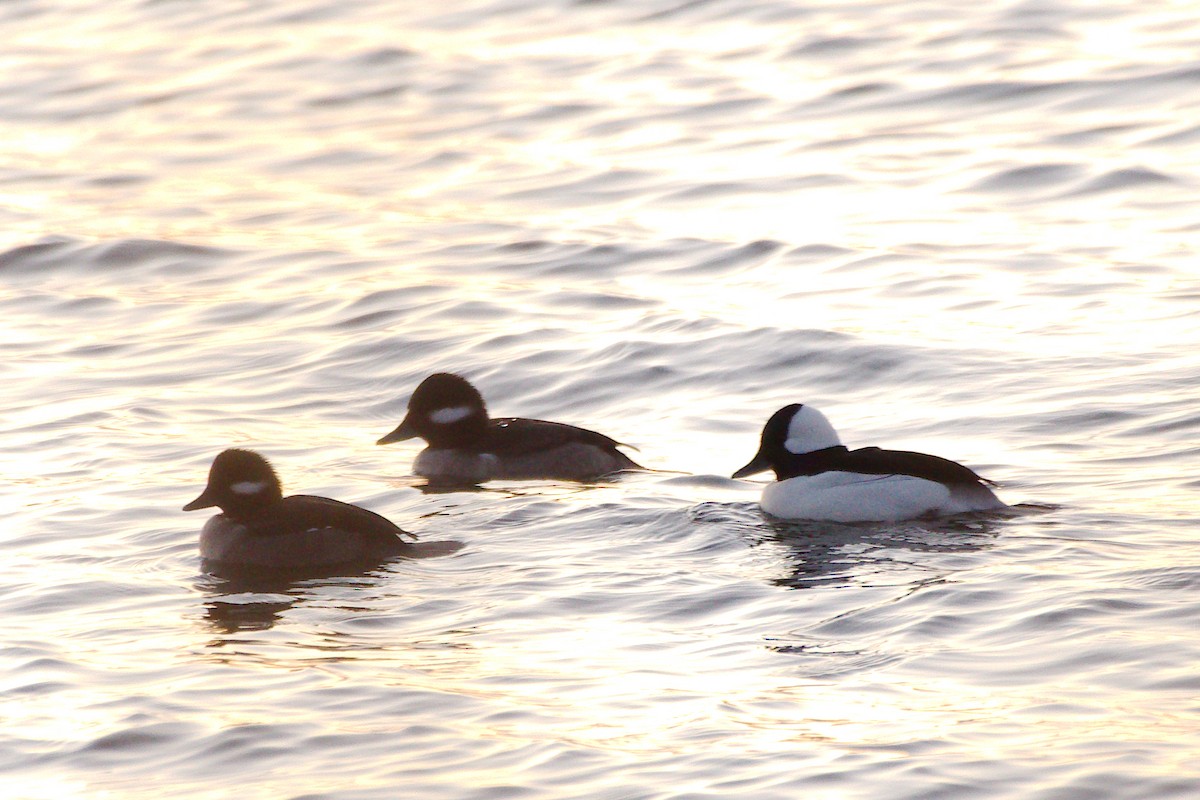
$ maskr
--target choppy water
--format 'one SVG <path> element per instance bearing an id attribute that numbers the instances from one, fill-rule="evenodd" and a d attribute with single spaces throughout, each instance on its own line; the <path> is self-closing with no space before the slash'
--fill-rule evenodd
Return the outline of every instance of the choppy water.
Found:
<path id="1" fill-rule="evenodd" d="M 454 2 L 448 4 L 132 2 L 28 3 L 0 6 L 0 313 L 4 317 L 0 401 L 3 531 L 0 769 L 6 797 L 481 798 L 1187 798 L 1200 796 L 1200 610 L 1197 209 L 1200 12 L 1185 4 L 1094 3 Z M 822 407 L 849 443 L 923 449 L 963 461 L 998 481 L 1015 514 L 982 520 L 857 527 L 776 525 L 757 512 L 758 485 L 725 478 L 750 457 L 767 414 L 794 400 Z M 178 511 L 200 489 L 213 454 L 235 444 L 272 456 L 288 488 L 363 503 L 428 538 L 464 541 L 458 555 L 289 584 L 231 582 L 201 573 L 195 543 L 204 515 Z M 580 423 L 636 445 L 650 472 L 603 485 L 495 484 L 480 492 L 425 494 L 409 472 L 416 444 L 377 448 L 420 378 L 437 369 L 462 372 L 481 386 L 495 412 Z"/>

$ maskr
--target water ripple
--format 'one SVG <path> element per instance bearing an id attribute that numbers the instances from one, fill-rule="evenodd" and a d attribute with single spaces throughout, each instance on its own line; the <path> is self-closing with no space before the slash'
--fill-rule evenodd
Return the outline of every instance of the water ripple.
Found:
<path id="1" fill-rule="evenodd" d="M 485 0 L 444 8 L 305 0 L 231 7 L 152 0 L 81 15 L 72 6 L 0 4 L 10 79 L 0 86 L 4 241 L 0 245 L 0 310 L 5 318 L 0 414 L 6 643 L 0 757 L 9 794 L 28 797 L 468 798 L 897 797 L 1189 797 L 1200 793 L 1196 766 L 1197 451 L 1193 173 L 1196 16 L 1183 6 L 800 4 L 662 0 L 541 4 Z M 726 477 L 753 453 L 767 415 L 792 401 L 822 407 L 849 445 L 906 448 L 957 459 L 1000 481 L 1006 514 L 890 525 L 785 524 L 761 514 L 761 484 Z M 195 552 L 203 517 L 178 511 L 202 486 L 214 453 L 228 446 L 256 447 L 273 459 L 288 489 L 356 501 L 433 540 L 465 543 L 448 558 L 394 561 L 339 576 L 208 575 Z M 430 491 L 411 470 L 422 443 L 373 444 L 401 418 L 416 383 L 442 369 L 469 375 L 495 412 L 582 424 L 636 445 L 649 470 L 589 484 L 495 483 L 470 491 Z"/>

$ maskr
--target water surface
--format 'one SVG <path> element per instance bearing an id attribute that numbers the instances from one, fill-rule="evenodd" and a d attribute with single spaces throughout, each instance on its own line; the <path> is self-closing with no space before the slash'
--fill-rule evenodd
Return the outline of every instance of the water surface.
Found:
<path id="1" fill-rule="evenodd" d="M 0 397 L 5 623 L 0 770 L 12 798 L 611 798 L 1186 798 L 1200 795 L 1196 618 L 1200 610 L 1197 272 L 1197 14 L 1183 5 L 1032 3 L 810 5 L 782 2 L 457 2 L 435 9 L 312 1 L 244 6 L 167 2 L 7 4 L 0 13 L 6 43 L 0 99 L 0 312 L 4 318 Z M 782 525 L 757 511 L 759 484 L 726 478 L 752 455 L 766 416 L 790 401 L 821 407 L 849 444 L 918 449 L 960 460 L 998 482 L 1010 515 L 881 526 Z M 202 487 L 211 458 L 226 446 L 255 447 L 273 459 L 288 489 L 362 503 L 426 538 L 463 541 L 456 555 L 301 581 L 229 580 L 202 572 L 195 546 L 204 515 L 178 511 Z M 417 443 L 375 448 L 425 374 L 458 371 L 482 388 L 494 412 L 582 423 L 635 446 L 650 471 L 595 485 L 493 484 L 478 492 L 426 493 L 410 470 Z"/>

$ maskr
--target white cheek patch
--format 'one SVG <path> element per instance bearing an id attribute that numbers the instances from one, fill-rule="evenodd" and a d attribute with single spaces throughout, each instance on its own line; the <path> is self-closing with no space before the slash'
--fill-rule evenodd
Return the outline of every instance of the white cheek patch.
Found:
<path id="1" fill-rule="evenodd" d="M 803 405 L 794 415 L 789 424 L 787 435 L 783 445 L 792 454 L 803 454 L 817 450 L 840 445 L 840 440 L 836 432 L 824 415 L 815 409 Z"/>
<path id="2" fill-rule="evenodd" d="M 230 490 L 234 493 L 240 495 L 251 495 L 263 492 L 267 487 L 266 482 L 256 481 L 243 481 L 231 485 Z"/>
<path id="3" fill-rule="evenodd" d="M 429 414 L 429 420 L 436 424 L 451 424 L 471 416 L 474 412 L 473 408 L 466 406 L 458 406 L 439 409 L 434 411 Z"/>
<path id="4" fill-rule="evenodd" d="M 811 445 L 803 439 L 793 437 L 784 441 L 784 448 L 790 453 L 799 455 L 808 452 L 812 449 Z"/>

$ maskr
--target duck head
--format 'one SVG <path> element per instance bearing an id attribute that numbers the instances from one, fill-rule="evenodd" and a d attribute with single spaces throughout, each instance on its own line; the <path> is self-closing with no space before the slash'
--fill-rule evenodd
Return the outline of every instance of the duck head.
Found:
<path id="1" fill-rule="evenodd" d="M 759 448 L 752 460 L 733 474 L 732 478 L 742 478 L 771 469 L 778 475 L 780 466 L 795 456 L 841 445 L 839 436 L 824 415 L 813 407 L 796 403 L 781 408 L 770 417 L 762 431 Z"/>
<path id="2" fill-rule="evenodd" d="M 184 512 L 218 506 L 228 517 L 243 518 L 282 499 L 282 488 L 274 469 L 264 457 L 253 451 L 238 449 L 226 449 L 215 458 L 210 469 L 207 486 L 198 497 L 183 507 Z"/>
<path id="3" fill-rule="evenodd" d="M 487 430 L 489 419 L 484 401 L 477 389 L 464 378 L 450 373 L 434 373 L 421 382 L 409 400 L 407 415 L 397 428 L 377 441 L 377 446 L 419 437 L 424 439 L 431 447 L 453 449 L 478 440 Z"/>

